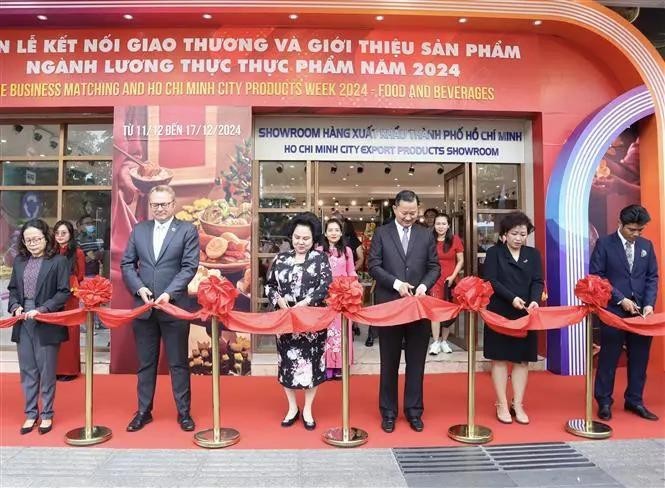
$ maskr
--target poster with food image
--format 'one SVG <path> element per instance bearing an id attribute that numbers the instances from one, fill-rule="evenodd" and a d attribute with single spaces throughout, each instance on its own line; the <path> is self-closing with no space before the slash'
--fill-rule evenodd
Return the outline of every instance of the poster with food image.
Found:
<path id="1" fill-rule="evenodd" d="M 234 309 L 250 311 L 250 300 L 251 178 L 252 144 L 251 139 L 251 111 L 248 107 L 190 106 L 132 106 L 115 108 L 111 256 L 111 277 L 114 288 L 112 307 L 131 308 L 133 301 L 122 280 L 119 265 L 132 229 L 138 222 L 153 218 L 148 203 L 149 191 L 157 185 L 170 185 L 176 193 L 175 219 L 192 223 L 199 230 L 200 260 L 197 273 L 188 286 L 188 309 L 193 310 L 200 308 L 196 300 L 199 283 L 211 276 L 226 277 L 240 290 Z M 222 330 L 220 341 L 221 372 L 230 375 L 248 375 L 251 369 L 250 335 Z M 212 364 L 209 323 L 191 324 L 188 344 L 190 369 L 195 374 L 211 374 Z M 111 371 L 115 373 L 133 373 L 136 369 L 136 351 L 131 326 L 112 330 L 111 351 Z M 169 372 L 163 356 L 160 360 L 160 374 Z"/>

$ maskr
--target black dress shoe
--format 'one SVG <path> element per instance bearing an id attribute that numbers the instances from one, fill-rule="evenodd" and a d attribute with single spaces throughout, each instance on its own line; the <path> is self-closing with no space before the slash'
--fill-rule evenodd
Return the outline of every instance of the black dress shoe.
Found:
<path id="1" fill-rule="evenodd" d="M 126 429 L 129 432 L 134 432 L 142 429 L 148 423 L 152 422 L 153 418 L 150 412 L 137 412 L 134 417 L 129 424 Z"/>
<path id="2" fill-rule="evenodd" d="M 374 343 L 374 338 L 370 335 L 369 334 L 365 342 L 365 346 L 368 347 L 372 347 Z"/>
<path id="3" fill-rule="evenodd" d="M 299 409 L 298 409 L 294 415 L 294 416 L 288 419 L 286 419 L 282 420 L 281 425 L 283 427 L 289 427 L 293 425 L 298 419 L 300 414 Z"/>
<path id="4" fill-rule="evenodd" d="M 394 431 L 395 427 L 395 419 L 393 418 L 383 418 L 382 420 L 381 427 L 383 431 L 387 433 L 391 433 Z"/>
<path id="5" fill-rule="evenodd" d="M 609 420 L 613 417 L 612 416 L 610 405 L 600 405 L 598 409 L 598 418 L 602 420 Z"/>
<path id="6" fill-rule="evenodd" d="M 35 419 L 30 427 L 21 427 L 20 429 L 20 433 L 21 435 L 25 435 L 29 433 L 33 430 L 37 423 L 37 420 Z"/>
<path id="7" fill-rule="evenodd" d="M 656 421 L 660 418 L 657 415 L 651 412 L 643 405 L 636 405 L 625 403 L 624 405 L 624 409 L 633 413 L 647 420 Z"/>
<path id="8" fill-rule="evenodd" d="M 308 422 L 303 416 L 302 418 L 305 429 L 311 431 L 315 429 L 316 427 L 316 421 L 314 420 L 311 421 L 313 422 Z"/>
<path id="9" fill-rule="evenodd" d="M 53 422 L 51 419 L 51 422 L 48 426 L 42 427 L 41 424 L 38 428 L 38 433 L 41 435 L 46 434 L 52 430 L 53 426 Z"/>
<path id="10" fill-rule="evenodd" d="M 77 376 L 75 375 L 56 375 L 57 382 L 58 381 L 66 382 L 73 381 Z"/>
<path id="11" fill-rule="evenodd" d="M 423 423 L 421 418 L 419 417 L 409 417 L 408 420 L 410 426 L 414 431 L 418 432 L 422 432 L 424 428 L 424 423 Z"/>
<path id="12" fill-rule="evenodd" d="M 178 416 L 177 420 L 182 430 L 185 431 L 190 432 L 188 431 L 193 431 L 195 427 L 195 423 L 191 416 L 188 414 L 184 414 L 186 415 L 178 415 Z"/>

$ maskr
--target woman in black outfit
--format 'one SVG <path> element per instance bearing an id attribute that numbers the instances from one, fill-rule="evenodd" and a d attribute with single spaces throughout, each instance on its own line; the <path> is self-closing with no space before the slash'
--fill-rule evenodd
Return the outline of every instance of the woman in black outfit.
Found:
<path id="1" fill-rule="evenodd" d="M 52 235 L 47 224 L 43 220 L 33 219 L 24 224 L 21 230 L 21 239 L 19 243 L 19 254 L 14 263 L 8 288 L 9 294 L 8 311 L 15 316 L 24 314 L 24 320 L 13 327 L 11 340 L 17 344 L 21 384 L 25 398 L 25 409 L 26 419 L 20 430 L 21 434 L 26 434 L 33 430 L 39 417 L 38 396 L 41 396 L 42 407 L 40 424 L 38 430 L 41 435 L 52 430 L 53 409 L 56 381 L 56 365 L 60 343 L 68 339 L 68 331 L 66 327 L 39 322 L 34 319 L 38 312 L 54 312 L 62 310 L 70 295 L 69 284 L 70 267 L 66 257 L 59 254 Z"/>
<path id="2" fill-rule="evenodd" d="M 510 319 L 516 319 L 526 315 L 529 311 L 538 307 L 544 287 L 541 265 L 541 256 L 537 249 L 525 245 L 527 237 L 534 229 L 530 219 L 523 212 L 512 212 L 504 217 L 500 225 L 500 234 L 505 236 L 505 242 L 497 244 L 487 250 L 484 266 L 484 278 L 491 282 L 494 291 L 487 309 Z M 537 337 L 535 331 L 529 331 L 526 338 L 516 338 L 496 332 L 486 325 L 484 331 L 484 357 L 492 360 L 491 374 L 497 398 L 496 405 L 496 413 L 498 420 L 504 423 L 512 423 L 512 415 L 518 423 L 525 424 L 529 423 L 529 419 L 523 408 L 523 400 L 528 378 L 528 361 L 537 361 Z M 512 405 L 509 409 L 507 398 L 508 363 L 512 363 L 511 381 L 513 390 Z"/>

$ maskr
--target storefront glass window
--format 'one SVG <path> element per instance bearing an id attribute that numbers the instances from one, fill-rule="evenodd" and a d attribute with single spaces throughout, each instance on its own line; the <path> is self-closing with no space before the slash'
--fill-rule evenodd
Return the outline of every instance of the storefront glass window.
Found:
<path id="1" fill-rule="evenodd" d="M 103 161 L 95 160 L 89 161 L 65 161 L 64 184 L 78 186 L 82 185 L 103 186 L 110 186 L 111 182 L 112 164 L 110 160 Z"/>
<path id="2" fill-rule="evenodd" d="M 66 148 L 65 155 L 80 156 L 99 156 L 112 157 L 112 127 L 108 124 L 86 124 L 84 125 L 69 125 L 67 131 Z"/>
<path id="3" fill-rule="evenodd" d="M 6 186 L 28 186 L 57 185 L 58 181 L 58 161 L 45 161 L 41 160 L 29 161 L 20 161 L 8 159 L 1 162 L 2 174 L 1 185 Z"/>
<path id="4" fill-rule="evenodd" d="M 275 253 L 290 250 L 289 221 L 297 214 L 291 213 L 267 213 L 263 214 L 259 214 L 259 253 Z"/>
<path id="5" fill-rule="evenodd" d="M 520 198 L 520 165 L 514 164 L 477 164 L 477 183 L 478 209 L 517 209 Z"/>
<path id="6" fill-rule="evenodd" d="M 306 166 L 306 162 L 260 162 L 260 208 L 283 208 L 292 209 L 300 207 L 306 196 L 306 187 L 307 183 Z"/>
<path id="7" fill-rule="evenodd" d="M 29 157 L 37 159 L 46 157 L 59 155 L 60 125 L 45 125 L 37 124 L 33 125 L 18 123 L 12 124 L 0 125 L 0 157 L 5 158 L 8 156 L 23 157 Z"/>

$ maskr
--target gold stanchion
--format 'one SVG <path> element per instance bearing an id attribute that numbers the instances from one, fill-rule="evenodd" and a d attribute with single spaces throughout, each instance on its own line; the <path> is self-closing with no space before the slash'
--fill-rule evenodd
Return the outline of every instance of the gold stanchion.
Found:
<path id="1" fill-rule="evenodd" d="M 570 433 L 577 436 L 593 439 L 605 439 L 611 436 L 612 430 L 610 426 L 601 422 L 592 420 L 593 367 L 593 355 L 592 318 L 589 314 L 587 317 L 586 336 L 586 354 L 586 393 L 585 418 L 572 419 L 567 422 L 565 426 L 565 430 Z"/>
<path id="2" fill-rule="evenodd" d="M 349 352 L 350 348 L 348 319 L 342 314 L 341 321 L 342 347 L 342 427 L 336 427 L 328 430 L 322 435 L 324 442 L 337 447 L 357 447 L 367 442 L 368 436 L 366 431 L 353 427 L 349 427 L 350 406 L 349 391 L 350 368 L 349 363 Z"/>
<path id="3" fill-rule="evenodd" d="M 461 442 L 475 444 L 481 444 L 491 441 L 493 437 L 492 431 L 487 427 L 475 424 L 475 392 L 476 330 L 476 313 L 469 311 L 468 316 L 467 338 L 468 358 L 468 363 L 467 424 L 460 424 L 449 427 L 448 436 L 454 440 Z"/>
<path id="4" fill-rule="evenodd" d="M 112 435 L 112 431 L 106 426 L 93 426 L 93 366 L 94 338 L 94 323 L 93 312 L 88 310 L 86 320 L 86 344 L 85 367 L 85 426 L 68 431 L 65 435 L 65 442 L 70 445 L 75 446 L 88 446 L 102 443 L 110 439 Z"/>
<path id="5" fill-rule="evenodd" d="M 240 435 L 238 431 L 234 429 L 220 427 L 220 391 L 219 386 L 220 382 L 219 333 L 219 326 L 217 317 L 212 317 L 212 370 L 213 392 L 213 428 L 198 432 L 194 436 L 194 441 L 198 446 L 206 448 L 220 448 L 227 447 L 236 443 L 239 441 Z"/>

